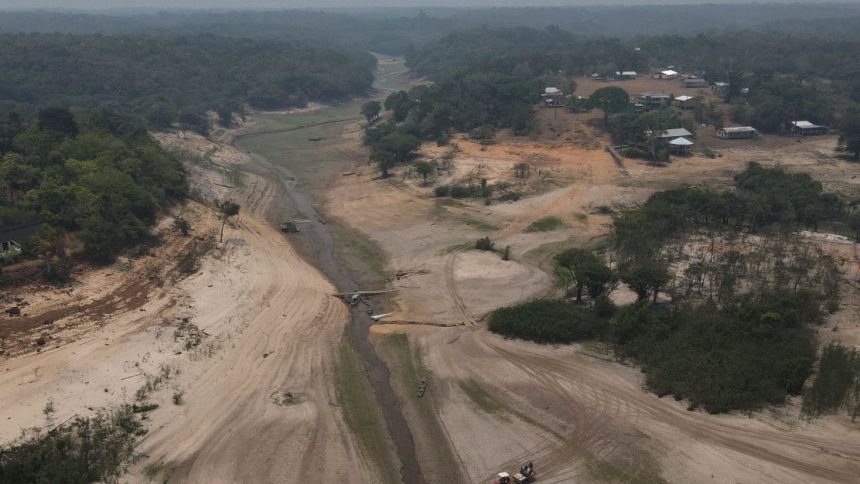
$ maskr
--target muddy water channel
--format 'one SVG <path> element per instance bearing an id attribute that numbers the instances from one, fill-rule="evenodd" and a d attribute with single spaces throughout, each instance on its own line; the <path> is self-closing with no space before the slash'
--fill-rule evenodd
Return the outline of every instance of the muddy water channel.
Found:
<path id="1" fill-rule="evenodd" d="M 340 291 L 349 292 L 359 287 L 355 277 L 339 262 L 336 251 L 336 232 L 318 209 L 319 190 L 324 188 L 325 180 L 342 164 L 354 160 L 358 153 L 355 148 L 356 139 L 343 139 L 343 129 L 361 119 L 359 112 L 363 100 L 317 111 L 288 114 L 272 114 L 260 115 L 263 121 L 259 129 L 237 137 L 233 144 L 238 148 L 249 153 L 256 163 L 249 170 L 276 177 L 283 189 L 280 206 L 272 207 L 270 218 L 274 224 L 289 219 L 302 219 L 300 234 L 291 234 L 291 240 L 298 242 L 302 250 Z M 408 484 L 425 482 L 416 457 L 414 440 L 391 384 L 390 372 L 384 361 L 379 357 L 369 339 L 369 329 L 373 322 L 367 313 L 364 305 L 355 305 L 353 309 L 349 334 L 365 365 L 369 381 L 385 420 L 388 433 L 392 440 L 402 466 L 401 475 L 403 481 Z M 381 60 L 376 83 L 377 96 L 382 96 L 405 85 L 407 72 L 402 61 L 389 58 Z"/>

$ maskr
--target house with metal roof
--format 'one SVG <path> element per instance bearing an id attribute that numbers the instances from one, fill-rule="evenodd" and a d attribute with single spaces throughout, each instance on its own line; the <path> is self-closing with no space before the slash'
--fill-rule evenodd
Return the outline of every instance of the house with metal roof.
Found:
<path id="1" fill-rule="evenodd" d="M 721 82 L 717 81 L 719 82 L 714 82 L 711 86 L 711 90 L 715 92 L 718 96 L 724 96 L 728 93 L 729 89 L 729 83 L 725 82 Z"/>
<path id="2" fill-rule="evenodd" d="M 21 245 L 30 239 L 38 230 L 41 225 L 40 221 L 13 226 L 0 231 L 0 261 L 11 261 L 21 253 Z"/>
<path id="3" fill-rule="evenodd" d="M 789 126 L 789 129 L 791 133 L 802 136 L 813 135 L 818 135 L 827 133 L 829 127 L 814 124 L 805 120 L 800 121 L 792 121 Z"/>
<path id="4" fill-rule="evenodd" d="M 677 79 L 680 75 L 679 73 L 671 68 L 667 68 L 656 73 L 651 73 L 651 78 L 658 79 Z"/>
<path id="5" fill-rule="evenodd" d="M 691 137 L 694 135 L 684 128 L 675 128 L 673 129 L 669 129 L 663 132 L 660 136 L 661 139 L 667 139 L 671 140 L 684 137 Z"/>
<path id="6" fill-rule="evenodd" d="M 671 94 L 657 93 L 649 92 L 651 93 L 642 93 L 638 95 L 638 102 L 642 104 L 646 109 L 660 108 L 667 105 L 671 102 L 672 98 Z"/>
<path id="7" fill-rule="evenodd" d="M 688 109 L 694 107 L 696 103 L 697 98 L 693 96 L 683 95 L 675 98 L 674 100 L 677 105 L 682 109 Z"/>
<path id="8" fill-rule="evenodd" d="M 672 139 L 669 143 L 671 153 L 676 154 L 689 154 L 692 146 L 695 144 L 688 139 L 684 137 L 680 137 L 678 138 Z"/>
<path id="9" fill-rule="evenodd" d="M 541 96 L 544 102 L 546 107 L 557 107 L 562 105 L 563 93 L 559 88 L 555 87 L 546 87 L 543 94 Z"/>
<path id="10" fill-rule="evenodd" d="M 636 79 L 638 77 L 638 73 L 635 71 L 618 71 L 614 74 L 617 79 L 626 80 Z"/>
<path id="11" fill-rule="evenodd" d="M 724 127 L 717 130 L 717 137 L 724 139 L 745 139 L 754 138 L 759 135 L 758 131 L 754 128 L 750 126 L 743 126 L 741 127 Z"/>
<path id="12" fill-rule="evenodd" d="M 707 80 L 701 78 L 695 77 L 684 79 L 684 88 L 707 88 L 709 85 Z"/>

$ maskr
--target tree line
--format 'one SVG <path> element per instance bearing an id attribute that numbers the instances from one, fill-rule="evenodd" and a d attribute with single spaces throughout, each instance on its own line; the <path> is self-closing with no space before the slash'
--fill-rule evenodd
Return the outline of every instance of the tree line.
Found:
<path id="1" fill-rule="evenodd" d="M 301 42 L 241 39 L 204 34 L 187 36 L 177 35 L 92 35 L 31 33 L 0 36 L 0 113 L 22 103 L 37 108 L 59 106 L 78 109 L 115 105 L 128 106 L 132 112 L 145 119 L 156 129 L 169 128 L 174 122 L 203 133 L 209 128 L 206 112 L 215 111 L 228 126 L 232 121 L 232 113 L 243 113 L 247 105 L 261 110 L 303 105 L 310 101 L 334 101 L 366 93 L 372 84 L 375 59 L 365 52 L 339 51 Z"/>
<path id="2" fill-rule="evenodd" d="M 0 226 L 7 227 L 30 222 L 42 222 L 39 232 L 24 245 L 24 255 L 40 256 L 45 260 L 47 276 L 61 276 L 66 267 L 66 255 L 78 247 L 86 257 L 96 261 L 107 261 L 121 249 L 146 239 L 160 209 L 186 195 L 187 187 L 179 162 L 163 151 L 149 136 L 146 125 L 138 118 L 103 108 L 73 114 L 64 108 L 45 108 L 32 118 L 11 110 L 0 122 L 0 167 Z"/>

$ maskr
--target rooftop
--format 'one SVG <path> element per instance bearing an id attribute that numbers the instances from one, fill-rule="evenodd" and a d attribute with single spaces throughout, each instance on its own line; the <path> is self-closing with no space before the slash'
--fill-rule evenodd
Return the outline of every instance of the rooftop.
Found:
<path id="1" fill-rule="evenodd" d="M 675 128 L 673 129 L 669 129 L 664 132 L 661 136 L 661 138 L 678 138 L 692 136 L 692 133 L 684 128 Z"/>
<path id="2" fill-rule="evenodd" d="M 679 137 L 681 138 L 677 138 L 670 141 L 669 144 L 673 146 L 691 146 L 695 143 L 683 137 Z"/>
<path id="3" fill-rule="evenodd" d="M 665 70 L 661 71 L 661 74 L 668 76 L 675 76 L 679 74 L 679 73 L 673 70 L 669 69 L 670 70 Z"/>
<path id="4" fill-rule="evenodd" d="M 677 101 L 685 102 L 693 99 L 695 98 L 692 96 L 683 95 L 675 98 L 676 102 Z"/>
<path id="5" fill-rule="evenodd" d="M 750 126 L 745 126 L 741 127 L 723 127 L 722 130 L 726 132 L 743 132 L 756 131 L 756 129 Z"/>
<path id="6" fill-rule="evenodd" d="M 820 128 L 823 126 L 816 125 L 808 121 L 804 120 L 802 121 L 795 121 L 791 122 L 792 125 L 798 128 L 805 129 L 816 128 Z"/>
<path id="7" fill-rule="evenodd" d="M 668 94 L 662 93 L 648 92 L 644 92 L 646 93 L 642 93 L 638 96 L 642 97 L 655 98 L 668 98 L 671 96 Z"/>

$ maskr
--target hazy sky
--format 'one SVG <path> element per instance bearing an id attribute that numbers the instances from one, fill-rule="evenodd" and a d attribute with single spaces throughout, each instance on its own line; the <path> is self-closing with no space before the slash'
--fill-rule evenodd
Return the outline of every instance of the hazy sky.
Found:
<path id="1" fill-rule="evenodd" d="M 570 5 L 643 4 L 694 4 L 717 3 L 823 3 L 829 1 L 836 3 L 854 3 L 860 0 L 807 0 L 803 1 L 793 0 L 711 0 L 530 0 L 526 1 L 508 0 L 315 0 L 155 0 L 0 0 L 0 9 L 36 9 L 45 8 L 58 9 L 102 9 L 151 7 L 195 9 L 206 8 L 220 8 L 239 9 L 243 8 L 352 7 L 382 6 L 395 7 L 436 6 L 473 7 L 500 6 Z"/>

